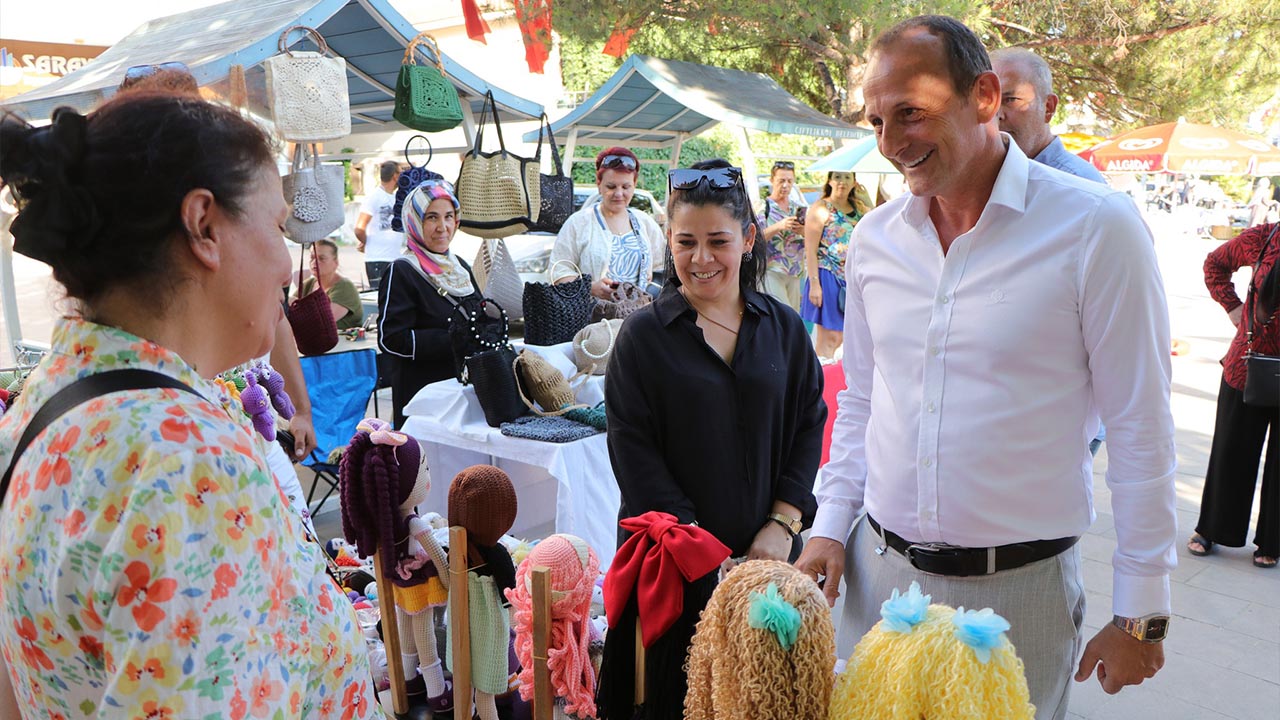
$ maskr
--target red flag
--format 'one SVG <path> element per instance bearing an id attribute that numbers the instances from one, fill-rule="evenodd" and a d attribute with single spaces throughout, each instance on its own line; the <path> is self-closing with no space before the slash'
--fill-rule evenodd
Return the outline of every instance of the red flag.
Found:
<path id="1" fill-rule="evenodd" d="M 603 53 L 622 59 L 627 53 L 630 42 L 637 30 L 633 28 L 631 29 L 619 29 L 615 30 L 606 43 L 603 49 Z"/>
<path id="2" fill-rule="evenodd" d="M 552 0 L 514 0 L 517 21 L 521 29 L 522 38 L 526 49 L 526 61 L 531 72 L 543 73 L 545 63 L 549 56 L 552 45 Z"/>
<path id="3" fill-rule="evenodd" d="M 462 0 L 462 5 L 465 21 L 466 30 L 469 38 L 487 45 L 485 37 L 490 31 L 488 24 L 481 15 L 479 11 L 475 0 Z"/>

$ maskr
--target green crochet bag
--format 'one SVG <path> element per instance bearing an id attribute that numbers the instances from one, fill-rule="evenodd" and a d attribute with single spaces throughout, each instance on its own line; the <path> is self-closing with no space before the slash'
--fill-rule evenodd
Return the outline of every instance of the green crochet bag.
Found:
<path id="1" fill-rule="evenodd" d="M 454 128 L 462 122 L 463 114 L 457 90 L 446 76 L 441 60 L 442 56 L 434 39 L 423 32 L 413 39 L 406 49 L 397 80 L 393 117 L 406 127 L 426 132 L 437 132 Z M 435 66 L 416 64 L 415 49 L 421 44 L 430 49 L 435 59 Z"/>

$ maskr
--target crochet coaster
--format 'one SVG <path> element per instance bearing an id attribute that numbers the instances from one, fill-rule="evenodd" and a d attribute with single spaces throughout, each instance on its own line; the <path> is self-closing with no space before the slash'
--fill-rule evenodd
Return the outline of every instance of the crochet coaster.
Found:
<path id="1" fill-rule="evenodd" d="M 501 425 L 500 431 L 503 435 L 531 439 L 546 442 L 564 443 L 579 440 L 600 433 L 595 428 L 561 417 L 524 416 Z"/>

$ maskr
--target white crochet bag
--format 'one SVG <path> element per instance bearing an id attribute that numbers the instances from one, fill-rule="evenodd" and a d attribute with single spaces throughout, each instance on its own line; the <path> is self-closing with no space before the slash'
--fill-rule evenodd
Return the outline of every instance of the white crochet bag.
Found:
<path id="1" fill-rule="evenodd" d="M 264 64 L 267 88 L 270 94 L 272 119 L 280 135 L 286 140 L 296 142 L 317 142 L 344 138 L 351 133 L 351 122 L 345 60 L 339 57 L 329 57 L 327 42 L 314 28 L 298 25 L 286 29 L 279 37 L 280 54 L 267 59 Z M 293 52 L 288 49 L 288 37 L 296 29 L 312 35 L 320 52 L 301 51 Z"/>

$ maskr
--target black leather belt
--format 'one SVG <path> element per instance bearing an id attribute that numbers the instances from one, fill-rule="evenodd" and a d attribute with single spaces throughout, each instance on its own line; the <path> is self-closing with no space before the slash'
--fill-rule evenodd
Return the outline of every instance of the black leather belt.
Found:
<path id="1" fill-rule="evenodd" d="M 875 532 L 884 538 L 887 545 L 907 558 L 911 565 L 924 572 L 937 575 L 960 577 L 991 574 L 1020 567 L 1041 560 L 1053 557 L 1070 548 L 1079 540 L 1079 536 L 1011 544 L 989 548 L 967 548 L 941 543 L 912 543 L 890 531 L 885 530 L 868 514 L 867 520 Z"/>

